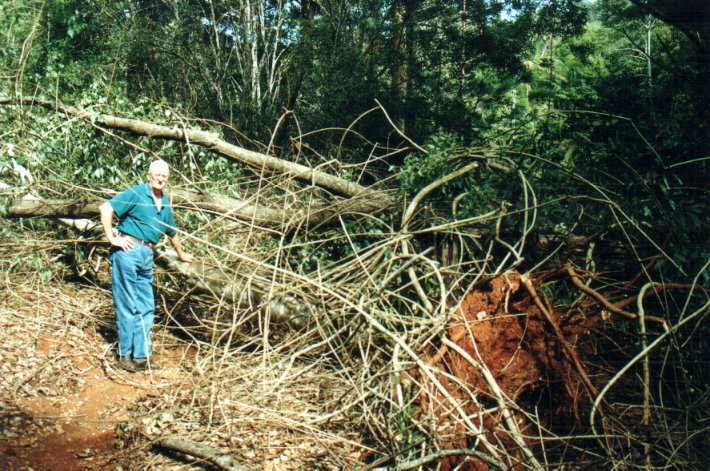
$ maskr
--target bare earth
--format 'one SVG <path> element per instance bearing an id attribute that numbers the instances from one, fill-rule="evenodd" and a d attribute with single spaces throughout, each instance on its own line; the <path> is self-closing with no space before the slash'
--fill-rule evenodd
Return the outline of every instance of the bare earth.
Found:
<path id="1" fill-rule="evenodd" d="M 82 290 L 60 300 L 44 290 L 41 295 L 27 291 L 25 287 L 18 287 L 18 291 L 2 297 L 0 359 L 2 378 L 0 385 L 0 470 L 39 470 L 112 469 L 121 468 L 121 453 L 115 449 L 116 440 L 120 438 L 120 426 L 131 418 L 131 408 L 141 399 L 160 394 L 161 389 L 173 387 L 180 381 L 179 361 L 187 357 L 176 347 L 161 348 L 161 370 L 151 373 L 130 374 L 116 369 L 112 354 L 113 343 L 98 334 L 91 324 L 96 318 L 86 316 L 87 326 L 65 309 L 75 302 L 82 310 L 103 311 L 101 317 L 110 312 L 105 293 Z"/>

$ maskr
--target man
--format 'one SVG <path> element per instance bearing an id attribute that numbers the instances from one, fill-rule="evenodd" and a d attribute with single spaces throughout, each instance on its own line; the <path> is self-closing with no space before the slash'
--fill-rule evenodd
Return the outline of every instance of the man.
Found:
<path id="1" fill-rule="evenodd" d="M 155 306 L 152 284 L 154 247 L 163 235 L 167 235 L 181 261 L 191 263 L 195 257 L 183 252 L 175 226 L 175 222 L 171 206 L 163 191 L 169 176 L 169 166 L 164 160 L 155 160 L 150 164 L 147 183 L 138 184 L 112 198 L 100 206 L 101 223 L 106 237 L 111 244 L 110 257 L 112 264 L 112 289 L 119 337 L 118 366 L 130 372 L 142 371 L 155 366 L 149 363 L 151 353 L 150 330 L 153 322 Z M 113 225 L 114 214 L 119 218 L 118 234 L 114 236 Z"/>

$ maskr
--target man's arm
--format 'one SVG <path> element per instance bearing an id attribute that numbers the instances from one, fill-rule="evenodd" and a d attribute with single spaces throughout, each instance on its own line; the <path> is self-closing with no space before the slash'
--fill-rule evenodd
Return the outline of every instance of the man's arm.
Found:
<path id="1" fill-rule="evenodd" d="M 107 201 L 99 207 L 101 224 L 105 235 L 110 244 L 123 250 L 130 250 L 132 243 L 129 239 L 122 237 L 115 237 L 113 234 L 113 223 L 114 209 Z"/>
<path id="2" fill-rule="evenodd" d="M 195 258 L 193 255 L 183 252 L 178 235 L 177 233 L 172 236 L 168 236 L 169 239 L 177 254 L 179 259 L 184 262 L 192 263 Z"/>

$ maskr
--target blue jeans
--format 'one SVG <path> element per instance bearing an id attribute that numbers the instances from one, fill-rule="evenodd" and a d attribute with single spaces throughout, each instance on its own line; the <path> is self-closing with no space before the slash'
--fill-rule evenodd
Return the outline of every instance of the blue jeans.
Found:
<path id="1" fill-rule="evenodd" d="M 110 254 L 112 265 L 112 288 L 119 340 L 119 356 L 131 356 L 138 361 L 146 360 L 151 354 L 150 330 L 154 320 L 155 304 L 152 284 L 153 276 L 153 250 L 147 247 L 135 243 L 130 250 L 126 251 L 112 247 Z"/>

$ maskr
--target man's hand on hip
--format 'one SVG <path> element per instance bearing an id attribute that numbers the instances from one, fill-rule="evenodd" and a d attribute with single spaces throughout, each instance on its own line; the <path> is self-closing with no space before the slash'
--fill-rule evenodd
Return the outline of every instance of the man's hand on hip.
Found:
<path id="1" fill-rule="evenodd" d="M 111 245 L 121 249 L 125 251 L 127 251 L 131 249 L 133 245 L 133 241 L 125 237 L 121 236 L 117 237 L 113 237 L 111 240 Z"/>

